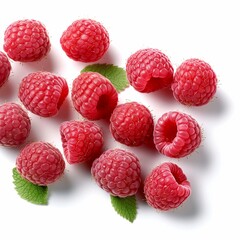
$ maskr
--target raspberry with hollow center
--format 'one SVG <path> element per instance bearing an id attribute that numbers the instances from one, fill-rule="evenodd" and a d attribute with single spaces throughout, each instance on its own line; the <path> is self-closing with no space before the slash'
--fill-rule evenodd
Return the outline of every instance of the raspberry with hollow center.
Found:
<path id="1" fill-rule="evenodd" d="M 158 151 L 167 156 L 175 158 L 178 158 L 186 156 L 193 152 L 197 148 L 198 148 L 201 142 L 201 130 L 199 124 L 191 116 L 184 113 L 173 111 L 163 114 L 158 120 L 153 133 L 155 145 Z"/>
<path id="2" fill-rule="evenodd" d="M 140 165 L 139 161 L 135 155 L 127 151 L 119 149 L 114 149 L 112 150 L 108 150 L 102 154 L 99 158 L 94 161 L 91 170 L 92 175 L 99 186 L 107 192 L 114 196 L 122 197 L 122 198 L 136 194 L 140 186 L 141 180 L 141 172 Z"/>
<path id="3" fill-rule="evenodd" d="M 25 19 L 27 20 L 20 20 L 15 22 L 8 26 L 5 32 L 4 37 L 4 49 L 8 56 L 15 61 L 28 62 L 40 60 L 42 58 L 47 55 L 50 50 L 50 42 L 48 34 L 45 28 L 40 21 Z"/>
<path id="4" fill-rule="evenodd" d="M 21 81 L 19 89 L 19 95 L 18 93 L 19 98 L 26 108 L 33 113 L 40 116 L 44 117 L 48 117 L 56 115 L 61 106 L 68 94 L 68 87 L 67 83 L 65 79 L 61 77 L 48 72 L 36 72 L 28 75 Z"/>
<path id="5" fill-rule="evenodd" d="M 193 106 L 200 106 L 208 103 L 213 97 L 216 92 L 217 82 L 216 75 L 209 64 L 201 60 L 197 59 L 190 59 L 185 61 L 177 68 L 172 85 L 173 94 L 176 100 L 183 104 Z"/>
<path id="6" fill-rule="evenodd" d="M 84 117 L 90 120 L 97 120 L 103 118 L 109 118 L 113 110 L 116 106 L 118 101 L 118 95 L 116 90 L 109 80 L 100 74 L 95 72 L 84 72 L 77 77 L 73 82 L 72 93 L 72 98 L 73 104 L 77 112 L 78 112 Z"/>
<path id="7" fill-rule="evenodd" d="M 0 87 L 6 82 L 10 74 L 11 69 L 11 65 L 7 57 L 4 53 L 0 51 Z"/>
<path id="8" fill-rule="evenodd" d="M 187 180 L 187 178 L 180 167 L 175 164 L 168 162 L 166 162 L 155 168 L 145 180 L 144 187 L 144 191 L 147 203 L 154 208 L 166 211 L 171 209 L 176 208 L 180 205 L 190 196 L 191 190 L 190 184 Z"/>
<path id="9" fill-rule="evenodd" d="M 149 49 L 143 49 L 138 51 L 129 57 L 126 67 L 127 76 L 130 83 L 137 91 L 146 93 L 155 91 L 162 88 L 169 87 L 172 82 L 173 78 L 173 68 L 170 61 L 167 56 L 157 49 L 147 48 Z"/>
<path id="10" fill-rule="evenodd" d="M 33 142 L 22 149 L 17 159 L 16 164 L 17 169 L 21 176 L 34 184 L 45 186 L 54 182 L 61 177 L 64 172 L 65 167 L 65 163 L 61 154 L 59 150 L 48 143 L 42 142 Z"/>

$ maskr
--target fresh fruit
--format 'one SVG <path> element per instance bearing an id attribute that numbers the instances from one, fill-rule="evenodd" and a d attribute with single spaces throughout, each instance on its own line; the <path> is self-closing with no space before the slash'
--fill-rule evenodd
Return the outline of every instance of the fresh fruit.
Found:
<path id="1" fill-rule="evenodd" d="M 40 116 L 44 117 L 48 117 L 56 115 L 61 106 L 68 94 L 68 88 L 67 83 L 65 79 L 61 77 L 48 72 L 35 72 L 28 75 L 21 81 L 19 89 L 19 97 L 22 102 L 27 109 L 33 113 Z"/>
<path id="2" fill-rule="evenodd" d="M 8 56 L 15 61 L 28 62 L 37 61 L 46 56 L 50 49 L 50 42 L 48 34 L 45 28 L 40 21 L 25 19 L 27 20 L 20 20 L 15 22 L 8 26 L 5 32 L 4 39 L 4 49 Z"/>
<path id="3" fill-rule="evenodd" d="M 11 69 L 11 65 L 7 57 L 4 53 L 0 51 L 0 87 L 6 82 L 10 74 Z"/>
<path id="4" fill-rule="evenodd" d="M 87 62 L 94 62 L 100 59 L 104 55 L 107 50 L 109 46 L 109 37 L 108 33 L 104 27 L 98 22 L 94 20 L 88 19 L 80 19 L 82 20 L 77 20 L 72 23 L 63 33 L 60 41 L 62 48 L 67 55 L 67 56 L 76 61 Z"/>
<path id="5" fill-rule="evenodd" d="M 25 141 L 28 136 L 30 132 L 31 127 L 31 123 L 29 118 L 27 114 L 18 104 L 14 103 L 6 103 L 0 106 L 0 145 L 5 146 L 16 146 L 20 145 Z"/>
<path id="6" fill-rule="evenodd" d="M 108 79 L 104 77 L 100 74 L 95 72 L 84 72 L 77 77 L 73 82 L 72 93 L 72 98 L 73 104 L 77 112 L 78 112 L 84 117 L 90 120 L 97 120 L 103 118 L 109 118 L 113 110 L 116 106 L 118 101 L 118 95 L 116 90 Z"/>
<path id="7" fill-rule="evenodd" d="M 168 112 L 162 115 L 158 120 L 153 133 L 155 145 L 158 151 L 165 155 L 169 157 L 178 158 L 186 156 L 193 152 L 197 148 L 198 148 L 201 142 L 201 130 L 199 124 L 191 116 L 184 113 L 177 112 L 173 110 L 172 112 Z"/>
<path id="8" fill-rule="evenodd" d="M 172 82 L 173 78 L 173 68 L 170 61 L 167 56 L 157 49 L 147 48 L 149 49 L 143 49 L 136 52 L 130 56 L 127 62 L 126 68 L 127 74 L 128 79 L 130 83 L 137 91 L 146 93 L 155 91 L 170 86 Z"/>
<path id="9" fill-rule="evenodd" d="M 140 165 L 139 161 L 135 155 L 127 151 L 119 149 L 112 149 L 105 152 L 97 159 L 93 163 L 91 170 L 92 175 L 99 186 L 107 192 L 114 196 L 117 196 L 123 198 L 129 196 L 135 195 L 140 187 L 141 179 L 141 172 Z"/>
<path id="10" fill-rule="evenodd" d="M 93 160 L 101 154 L 103 143 L 103 134 L 101 130 L 98 125 L 92 122 L 88 121 L 69 121 L 61 123 L 60 130 L 64 153 L 68 163 L 72 164 L 76 163 L 80 163 Z"/>
<path id="11" fill-rule="evenodd" d="M 144 186 L 144 191 L 147 203 L 154 208 L 166 211 L 171 209 L 176 208 L 180 205 L 190 196 L 191 190 L 190 184 L 187 179 L 181 168 L 175 164 L 169 162 L 165 162 L 159 166 L 154 169 L 146 179 Z"/>
<path id="12" fill-rule="evenodd" d="M 173 94 L 176 100 L 183 104 L 193 106 L 200 106 L 208 103 L 213 97 L 216 92 L 217 83 L 217 79 L 216 75 L 209 64 L 201 60 L 197 59 L 190 59 L 185 61 L 177 68 L 172 85 Z"/>
<path id="13" fill-rule="evenodd" d="M 110 130 L 114 138 L 119 142 L 129 146 L 138 146 L 144 143 L 151 142 L 153 134 L 153 119 L 151 114 L 149 110 L 145 106 L 140 104 L 136 102 L 131 102 L 119 105 L 118 105 L 113 112 L 110 121 Z"/>
<path id="14" fill-rule="evenodd" d="M 17 169 L 21 176 L 34 184 L 39 185 L 45 186 L 54 182 L 61 177 L 64 172 L 65 167 L 65 163 L 61 154 L 59 150 L 48 143 L 42 142 L 33 142 L 23 148 L 19 155 L 17 159 L 16 164 Z"/>

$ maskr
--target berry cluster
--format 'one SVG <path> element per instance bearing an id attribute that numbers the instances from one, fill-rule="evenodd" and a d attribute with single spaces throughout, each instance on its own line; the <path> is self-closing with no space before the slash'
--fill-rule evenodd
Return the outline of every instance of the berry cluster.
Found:
<path id="1" fill-rule="evenodd" d="M 190 154 L 201 145 L 201 130 L 196 120 L 188 114 L 175 111 L 164 113 L 155 124 L 151 113 L 147 107 L 137 102 L 130 102 L 118 105 L 118 93 L 111 81 L 99 73 L 93 72 L 86 72 L 80 74 L 73 82 L 71 93 L 73 107 L 87 120 L 81 121 L 74 120 L 61 123 L 60 132 L 64 155 L 69 164 L 73 164 L 93 161 L 91 169 L 91 174 L 101 188 L 112 195 L 122 198 L 134 195 L 138 192 L 142 180 L 141 171 L 141 162 L 135 154 L 122 149 L 110 149 L 103 152 L 104 139 L 102 129 L 91 120 L 107 119 L 110 121 L 109 128 L 112 135 L 115 140 L 128 146 L 139 146 L 143 144 L 154 144 L 156 149 L 162 154 L 172 158 L 181 158 Z M 149 48 L 137 51 L 128 58 L 126 66 L 126 72 L 130 85 L 138 91 L 144 93 L 149 93 L 164 88 L 171 88 L 174 98 L 182 104 L 193 106 L 200 106 L 208 103 L 213 97 L 216 91 L 217 79 L 215 74 L 210 65 L 200 59 L 190 59 L 185 61 L 176 69 L 175 73 L 169 58 L 159 50 Z M 7 80 L 10 73 L 11 67 L 8 57 L 15 61 L 27 62 L 41 60 L 50 50 L 50 40 L 45 27 L 39 21 L 31 20 L 21 20 L 13 23 L 6 29 L 4 39 L 4 49 L 7 55 L 0 51 L 0 88 Z M 62 77 L 49 72 L 33 72 L 23 78 L 19 87 L 18 97 L 26 109 L 33 113 L 42 117 L 50 117 L 57 114 L 69 92 L 67 81 Z M 190 195 L 191 189 L 186 176 L 180 167 L 170 162 L 165 162 L 154 169 L 146 178 L 144 182 L 144 193 L 148 204 L 156 209 L 167 210 L 178 207 Z M 75 61 L 92 62 L 99 60 L 106 52 L 109 46 L 109 36 L 107 31 L 100 23 L 90 19 L 82 19 L 74 22 L 63 32 L 60 43 L 67 56 Z M 60 151 L 50 144 L 43 142 L 34 142 L 25 146 L 21 151 L 16 162 L 16 167 L 21 176 L 36 185 L 48 185 L 59 179 L 64 172 L 65 162 Z M 31 122 L 26 111 L 19 105 L 15 103 L 6 103 L 0 106 L 0 146 L 17 146 L 23 144 L 29 135 L 31 127 Z"/>

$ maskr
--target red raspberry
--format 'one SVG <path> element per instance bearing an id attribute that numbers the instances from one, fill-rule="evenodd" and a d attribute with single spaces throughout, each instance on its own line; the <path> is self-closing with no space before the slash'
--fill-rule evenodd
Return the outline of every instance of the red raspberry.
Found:
<path id="1" fill-rule="evenodd" d="M 127 75 L 128 79 L 130 83 L 137 91 L 142 92 L 152 92 L 162 88 L 167 87 L 172 83 L 173 77 L 173 68 L 170 61 L 167 56 L 157 49 L 153 49 L 149 48 L 150 49 L 143 49 L 138 51 L 129 57 L 126 67 Z"/>
<path id="2" fill-rule="evenodd" d="M 110 130 L 114 138 L 121 143 L 130 146 L 138 146 L 144 143 L 148 142 L 152 139 L 153 131 L 153 120 L 150 112 L 145 106 L 140 104 L 136 102 L 132 102 L 128 103 L 122 104 L 115 108 L 110 119 Z"/>
<path id="3" fill-rule="evenodd" d="M 168 210 L 176 208 L 180 205 L 190 196 L 191 190 L 190 184 L 187 179 L 181 168 L 175 164 L 168 162 L 166 162 L 155 168 L 145 180 L 144 189 L 145 196 L 148 204 L 153 207 L 160 210 Z"/>
<path id="4" fill-rule="evenodd" d="M 4 53 L 0 51 L 0 87 L 6 82 L 10 74 L 11 68 L 10 62 L 9 61 L 7 57 Z"/>
<path id="5" fill-rule="evenodd" d="M 33 142 L 22 149 L 17 159 L 16 163 L 17 169 L 21 176 L 34 184 L 41 185 L 45 186 L 54 182 L 63 174 L 65 167 L 65 163 L 61 154 L 59 150 L 48 143 L 40 142 Z"/>
<path id="6" fill-rule="evenodd" d="M 104 55 L 107 50 L 109 46 L 109 37 L 108 33 L 104 27 L 100 23 L 90 19 L 83 19 L 75 21 L 71 24 L 63 34 L 60 40 L 61 45 L 67 56 L 76 61 L 87 62 L 93 62 L 98 60 Z"/>
<path id="7" fill-rule="evenodd" d="M 178 158 L 186 156 L 193 152 L 197 148 L 198 148 L 201 142 L 201 131 L 200 127 L 196 121 L 189 115 L 182 113 L 173 111 L 166 113 L 159 118 L 154 130 L 153 137 L 154 135 L 154 142 L 156 147 L 158 151 L 167 156 L 175 158 Z"/>
<path id="8" fill-rule="evenodd" d="M 4 39 L 4 49 L 8 56 L 12 59 L 16 61 L 27 62 L 35 61 L 40 59 L 44 57 L 49 52 L 50 48 L 50 41 L 46 30 L 42 23 L 38 21 L 34 20 L 19 20 L 9 25 L 5 32 Z"/>
<path id="9" fill-rule="evenodd" d="M 116 90 L 109 80 L 100 74 L 93 72 L 86 72 L 81 74 L 74 80 L 72 90 L 72 98 L 73 104 L 76 110 L 84 117 L 90 120 L 97 120 L 103 118 L 108 118 L 111 114 L 113 110 L 116 106 L 118 101 L 118 95 Z"/>
<path id="10" fill-rule="evenodd" d="M 20 84 L 19 93 L 19 97 L 22 102 L 27 109 L 33 113 L 43 117 L 48 117 L 56 115 L 58 111 L 68 94 L 68 88 L 66 80 L 63 78 L 48 72 L 36 72 L 28 75 L 24 78 Z"/>
<path id="11" fill-rule="evenodd" d="M 18 104 L 12 103 L 6 103 L 0 106 L 0 145 L 7 146 L 16 146 L 20 145 L 25 141 L 28 136 L 30 132 L 31 127 L 31 123 L 29 118 L 27 114 Z"/>
<path id="12" fill-rule="evenodd" d="M 114 196 L 122 197 L 123 198 L 129 196 L 135 195 L 140 187 L 141 179 L 141 174 L 140 163 L 135 155 L 127 151 L 119 149 L 115 149 L 113 150 L 109 150 L 105 152 L 97 159 L 93 163 L 91 170 L 92 175 L 96 181 L 99 186 L 107 192 Z"/>
<path id="13" fill-rule="evenodd" d="M 88 121 L 69 121 L 61 124 L 60 128 L 61 138 L 65 156 L 67 160 L 70 164 L 80 163 L 93 160 L 100 155 L 102 149 L 103 143 L 103 134 L 101 130 L 98 125 L 92 122 Z"/>
<path id="14" fill-rule="evenodd" d="M 210 65 L 203 61 L 198 59 L 189 59 L 184 62 L 177 68 L 172 86 L 173 93 L 176 100 L 183 104 L 187 105 L 200 106 L 208 103 L 213 97 L 216 91 L 217 79 L 215 74 Z"/>

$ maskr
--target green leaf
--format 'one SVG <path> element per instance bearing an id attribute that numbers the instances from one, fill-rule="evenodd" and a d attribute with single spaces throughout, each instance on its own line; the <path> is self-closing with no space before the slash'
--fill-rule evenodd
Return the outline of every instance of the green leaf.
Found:
<path id="1" fill-rule="evenodd" d="M 32 183 L 22 177 L 21 176 L 18 172 L 16 168 L 13 168 L 12 173 L 13 171 L 13 177 L 14 181 L 13 182 L 15 186 L 15 188 L 20 197 L 32 203 L 42 205 L 47 205 L 48 201 L 48 187 L 46 186 L 39 186 Z"/>
<path id="2" fill-rule="evenodd" d="M 123 217 L 131 222 L 133 222 L 135 219 L 137 214 L 137 210 L 136 199 L 135 195 L 133 196 L 128 197 L 124 198 L 116 197 L 111 195 L 111 201 L 112 205 L 117 213 Z"/>
<path id="3" fill-rule="evenodd" d="M 97 72 L 109 79 L 119 93 L 120 92 L 122 91 L 129 86 L 129 83 L 127 79 L 126 72 L 123 68 L 109 64 L 92 64 L 94 65 L 89 65 L 82 69 L 81 73 L 86 72 Z"/>

